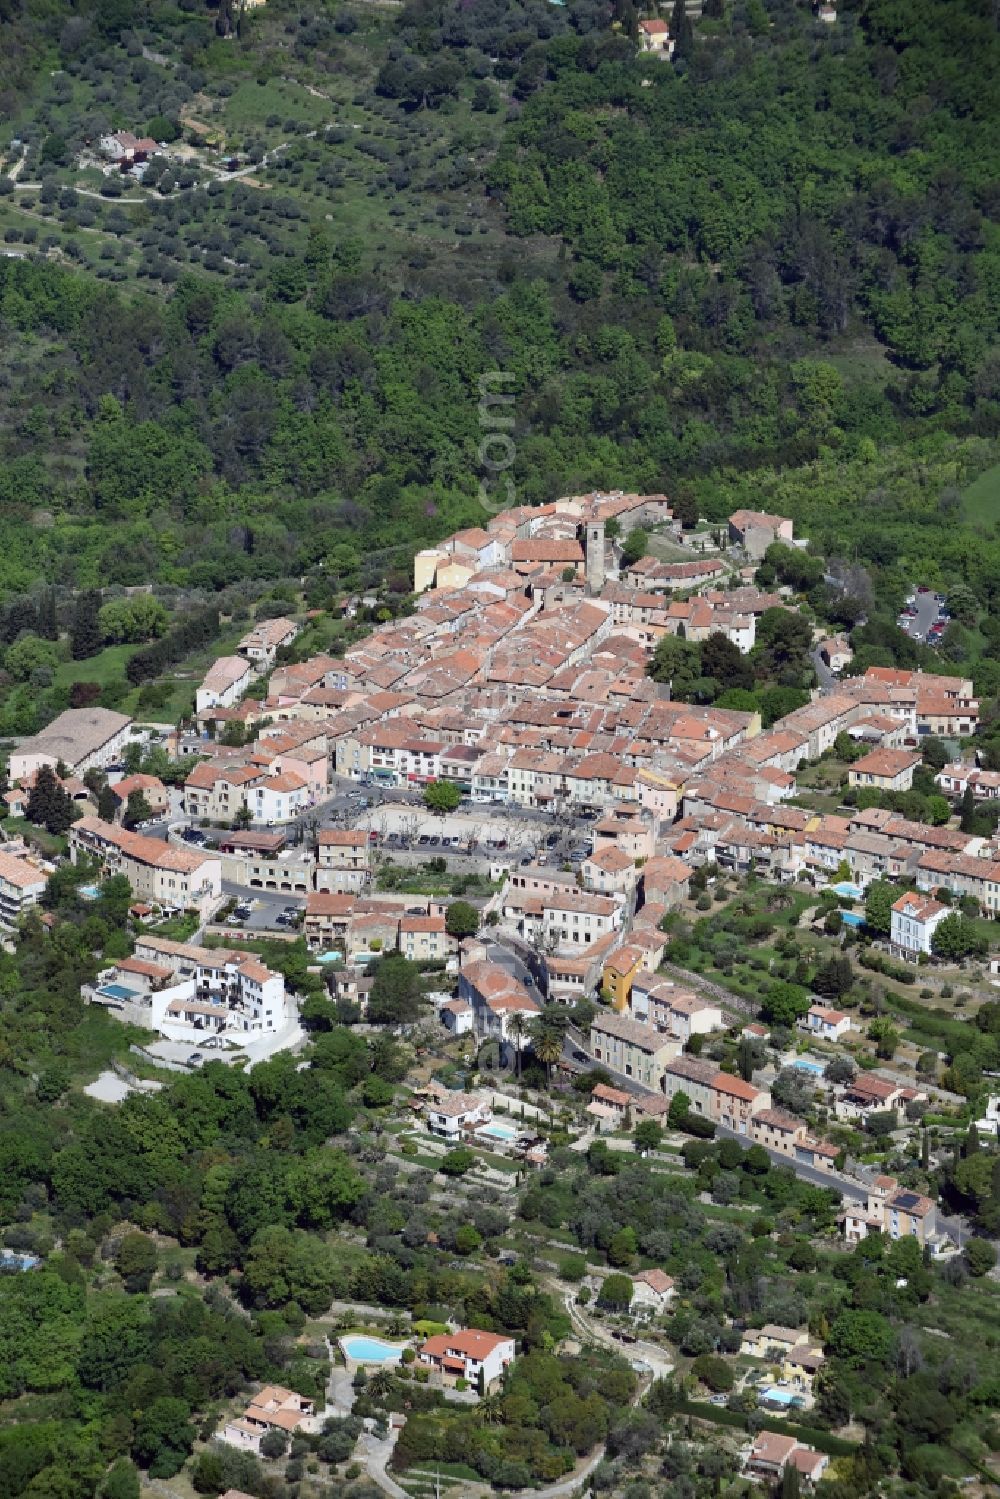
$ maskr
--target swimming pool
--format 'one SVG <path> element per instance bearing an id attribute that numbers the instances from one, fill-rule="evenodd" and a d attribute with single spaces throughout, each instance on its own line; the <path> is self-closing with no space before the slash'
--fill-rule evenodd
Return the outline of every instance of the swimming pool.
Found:
<path id="1" fill-rule="evenodd" d="M 399 1363 L 405 1345 L 395 1345 L 384 1342 L 378 1338 L 362 1335 L 342 1337 L 340 1344 L 345 1356 L 359 1363 Z"/>
<path id="2" fill-rule="evenodd" d="M 841 911 L 841 920 L 843 924 L 856 928 L 860 928 L 866 925 L 865 917 L 860 913 Z"/>
<path id="3" fill-rule="evenodd" d="M 79 893 L 84 897 L 91 900 L 95 900 L 99 898 L 100 894 L 99 886 L 95 884 L 81 886 Z"/>
<path id="4" fill-rule="evenodd" d="M 112 999 L 123 1003 L 139 998 L 139 991 L 134 991 L 120 984 L 110 983 L 101 987 L 97 992 L 100 996 Z"/>
<path id="5" fill-rule="evenodd" d="M 796 1395 L 792 1391 L 775 1386 L 764 1390 L 760 1394 L 760 1402 L 787 1408 L 799 1406 L 803 1403 L 800 1396 Z"/>
<path id="6" fill-rule="evenodd" d="M 494 1121 L 476 1129 L 475 1134 L 509 1143 L 517 1138 L 518 1131 L 509 1125 Z"/>
<path id="7" fill-rule="evenodd" d="M 863 894 L 862 888 L 853 883 L 844 881 L 830 887 L 834 893 L 848 899 L 857 900 L 861 898 Z"/>
<path id="8" fill-rule="evenodd" d="M 822 1076 L 824 1071 L 823 1065 L 805 1058 L 796 1058 L 790 1065 L 795 1069 L 805 1071 L 817 1076 Z"/>

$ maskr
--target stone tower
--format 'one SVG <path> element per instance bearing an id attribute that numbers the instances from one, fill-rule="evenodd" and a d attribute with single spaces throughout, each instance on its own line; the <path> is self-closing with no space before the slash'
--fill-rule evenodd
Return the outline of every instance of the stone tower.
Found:
<path id="1" fill-rule="evenodd" d="M 591 594 L 600 595 L 605 582 L 605 526 L 603 521 L 595 520 L 587 523 L 585 545 L 586 581 Z"/>

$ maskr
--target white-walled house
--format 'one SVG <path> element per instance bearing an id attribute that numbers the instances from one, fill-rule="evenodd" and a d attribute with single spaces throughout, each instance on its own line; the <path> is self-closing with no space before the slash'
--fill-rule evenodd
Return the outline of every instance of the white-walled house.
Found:
<path id="1" fill-rule="evenodd" d="M 477 1329 L 466 1329 L 430 1337 L 417 1352 L 419 1362 L 436 1370 L 444 1382 L 452 1384 L 461 1377 L 474 1388 L 481 1382 L 484 1390 L 489 1390 L 513 1361 L 516 1353 L 516 1345 L 513 1338 Z"/>
<path id="2" fill-rule="evenodd" d="M 675 1281 L 659 1268 L 651 1268 L 632 1275 L 633 1291 L 630 1310 L 633 1315 L 656 1315 L 669 1309 L 675 1295 Z"/>
<path id="3" fill-rule="evenodd" d="M 430 1132 L 451 1141 L 459 1141 L 465 1131 L 478 1125 L 488 1123 L 493 1115 L 487 1099 L 461 1093 L 453 1093 L 429 1103 L 427 1118 Z"/>
<path id="4" fill-rule="evenodd" d="M 222 1432 L 222 1439 L 229 1445 L 259 1454 L 262 1439 L 269 1430 L 279 1430 L 289 1435 L 300 1429 L 313 1430 L 317 1425 L 313 1400 L 278 1386 L 266 1386 L 251 1402 L 242 1416 L 228 1421 Z"/>
<path id="5" fill-rule="evenodd" d="M 893 950 L 901 955 L 914 958 L 923 953 L 929 955 L 932 951 L 933 934 L 952 908 L 924 894 L 917 892 L 907 892 L 893 904 L 891 912 L 890 943 Z"/>
<path id="6" fill-rule="evenodd" d="M 301 630 L 295 621 L 284 616 L 259 622 L 240 641 L 236 650 L 253 664 L 260 673 L 273 668 L 278 650 L 290 646 Z"/>
<path id="7" fill-rule="evenodd" d="M 800 1023 L 802 1028 L 818 1038 L 829 1041 L 838 1041 L 851 1027 L 851 1018 L 849 1014 L 820 1005 L 812 1005 Z"/>
<path id="8" fill-rule="evenodd" d="M 196 713 L 201 714 L 218 707 L 232 707 L 249 687 L 251 679 L 251 667 L 244 658 L 237 656 L 219 657 L 210 668 L 196 692 Z"/>

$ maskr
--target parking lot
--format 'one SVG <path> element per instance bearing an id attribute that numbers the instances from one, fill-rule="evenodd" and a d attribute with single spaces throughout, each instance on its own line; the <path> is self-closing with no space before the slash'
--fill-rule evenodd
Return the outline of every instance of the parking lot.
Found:
<path id="1" fill-rule="evenodd" d="M 234 936 L 242 932 L 282 931 L 293 932 L 297 929 L 299 915 L 304 908 L 304 897 L 281 892 L 255 890 L 252 892 L 224 880 L 223 893 L 228 898 L 236 897 L 237 905 L 232 915 L 223 924 L 231 928 Z"/>
<path id="2" fill-rule="evenodd" d="M 441 817 L 409 804 L 390 801 L 357 813 L 356 826 L 377 833 L 381 851 L 390 857 L 409 856 L 426 857 L 445 856 L 482 865 L 491 862 L 526 862 L 533 858 L 564 862 L 585 856 L 592 844 L 587 823 L 581 820 L 580 825 L 564 826 L 541 814 L 520 815 L 520 809 L 473 804 Z"/>
<path id="3" fill-rule="evenodd" d="M 951 618 L 945 606 L 945 597 L 922 586 L 909 596 L 897 623 L 915 641 L 935 645 L 944 633 Z"/>

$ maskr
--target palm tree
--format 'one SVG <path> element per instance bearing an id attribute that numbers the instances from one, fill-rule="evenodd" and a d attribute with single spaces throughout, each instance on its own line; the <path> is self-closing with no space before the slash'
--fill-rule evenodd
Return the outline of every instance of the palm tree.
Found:
<path id="1" fill-rule="evenodd" d="M 370 1374 L 365 1389 L 365 1393 L 374 1400 L 384 1399 L 392 1387 L 392 1377 L 389 1371 L 383 1367 L 378 1367 Z"/>
<path id="2" fill-rule="evenodd" d="M 519 1082 L 521 1073 L 521 1056 L 523 1040 L 527 1030 L 527 1024 L 525 1016 L 522 1012 L 517 1011 L 511 1016 L 509 1029 L 514 1042 L 516 1077 Z"/>
<path id="3" fill-rule="evenodd" d="M 541 1018 L 533 1022 L 531 1028 L 532 1048 L 536 1057 L 546 1067 L 546 1089 L 551 1089 L 551 1066 L 561 1058 L 563 1047 L 563 1034 Z"/>
<path id="4" fill-rule="evenodd" d="M 496 1395 L 483 1397 L 479 1402 L 476 1412 L 479 1419 L 485 1424 L 501 1424 L 503 1420 L 503 1410 L 501 1398 Z"/>

